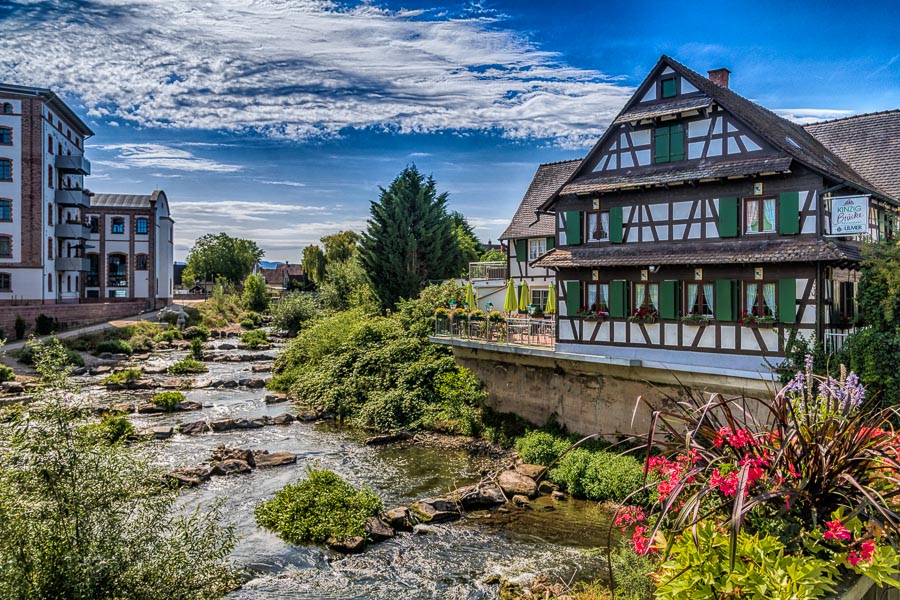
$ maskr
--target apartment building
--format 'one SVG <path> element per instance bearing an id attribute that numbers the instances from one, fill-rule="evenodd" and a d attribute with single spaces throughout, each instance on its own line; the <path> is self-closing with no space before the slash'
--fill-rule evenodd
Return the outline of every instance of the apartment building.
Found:
<path id="1" fill-rule="evenodd" d="M 158 191 L 148 196 L 93 195 L 84 184 L 92 169 L 85 155 L 85 142 L 94 132 L 59 96 L 49 89 L 0 84 L 0 305 L 40 305 L 79 304 L 103 301 L 142 300 L 157 307 L 172 297 L 172 222 L 165 193 Z"/>

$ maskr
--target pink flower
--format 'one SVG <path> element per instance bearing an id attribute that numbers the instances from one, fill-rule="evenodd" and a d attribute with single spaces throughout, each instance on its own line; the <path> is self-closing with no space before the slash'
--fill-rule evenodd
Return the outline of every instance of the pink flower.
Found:
<path id="1" fill-rule="evenodd" d="M 644 526 L 637 526 L 635 532 L 632 538 L 632 542 L 636 553 L 642 555 L 656 550 L 650 545 L 650 537 L 643 537 L 648 528 Z"/>
<path id="2" fill-rule="evenodd" d="M 614 523 L 614 525 L 623 529 L 644 521 L 646 517 L 644 512 L 640 507 L 634 506 L 625 506 L 618 514 Z"/>
<path id="3" fill-rule="evenodd" d="M 738 472 L 734 471 L 723 476 L 718 469 L 715 469 L 709 479 L 709 483 L 711 487 L 717 487 L 721 493 L 727 497 L 731 497 L 736 496 L 738 484 Z M 747 493 L 746 487 L 743 493 Z"/>
<path id="4" fill-rule="evenodd" d="M 874 555 L 875 549 L 875 544 L 873 540 L 866 540 L 861 544 L 861 548 L 860 555 L 862 559 L 866 561 L 870 561 Z"/>
<path id="5" fill-rule="evenodd" d="M 825 523 L 828 528 L 824 535 L 825 539 L 836 541 L 849 541 L 851 538 L 851 534 L 840 521 L 829 521 Z"/>
<path id="6" fill-rule="evenodd" d="M 856 551 L 850 551 L 848 555 L 846 560 L 852 567 L 856 567 L 859 562 L 860 562 L 861 558 Z"/>

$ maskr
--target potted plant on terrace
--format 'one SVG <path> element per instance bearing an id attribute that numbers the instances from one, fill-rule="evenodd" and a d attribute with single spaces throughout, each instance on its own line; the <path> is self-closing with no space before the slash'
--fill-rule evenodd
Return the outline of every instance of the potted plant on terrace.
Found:
<path id="1" fill-rule="evenodd" d="M 655 564 L 655 597 L 664 600 L 700 600 L 729 597 L 762 598 L 822 598 L 865 576 L 880 586 L 900 587 L 896 578 L 900 557 L 894 549 L 900 542 L 900 461 L 900 440 L 890 424 L 897 411 L 880 407 L 867 396 L 856 375 L 841 368 L 840 378 L 814 376 L 809 355 L 804 369 L 770 401 L 712 395 L 706 399 L 695 395 L 654 412 L 645 447 L 663 451 L 646 455 L 647 484 L 631 496 L 638 498 L 650 491 L 651 503 L 642 507 L 625 504 L 617 513 L 614 523 L 633 532 L 627 547 Z"/>

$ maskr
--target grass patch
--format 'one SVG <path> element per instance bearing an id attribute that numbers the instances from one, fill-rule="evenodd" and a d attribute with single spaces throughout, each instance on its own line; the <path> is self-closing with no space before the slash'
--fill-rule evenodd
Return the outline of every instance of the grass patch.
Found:
<path id="1" fill-rule="evenodd" d="M 183 393 L 175 391 L 165 391 L 154 394 L 151 401 L 157 406 L 167 411 L 174 411 L 181 402 L 185 401 L 185 396 Z"/>
<path id="2" fill-rule="evenodd" d="M 268 344 L 268 335 L 266 331 L 261 329 L 256 329 L 242 332 L 240 338 L 243 344 L 252 349 L 255 349 L 264 344 Z"/>
<path id="3" fill-rule="evenodd" d="M 262 527 L 275 532 L 283 539 L 295 544 L 322 543 L 332 537 L 340 541 L 365 534 L 365 521 L 381 509 L 382 504 L 379 498 L 367 488 L 358 490 L 332 471 L 315 469 L 308 471 L 306 480 L 291 484 L 278 491 L 273 499 L 258 505 L 255 511 L 257 523 Z"/>
<path id="4" fill-rule="evenodd" d="M 193 358 L 185 357 L 168 368 L 168 373 L 172 375 L 193 374 L 204 373 L 208 371 L 207 365 Z"/>

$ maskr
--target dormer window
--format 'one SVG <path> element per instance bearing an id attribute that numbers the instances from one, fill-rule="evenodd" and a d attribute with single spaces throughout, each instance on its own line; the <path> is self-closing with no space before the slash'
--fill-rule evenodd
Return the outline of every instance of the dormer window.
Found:
<path id="1" fill-rule="evenodd" d="M 682 124 L 676 124 L 674 125 L 658 127 L 654 130 L 654 150 L 655 154 L 654 161 L 657 164 L 684 160 L 684 129 Z"/>
<path id="2" fill-rule="evenodd" d="M 677 95 L 677 78 L 673 76 L 660 80 L 660 98 L 671 98 Z"/>

